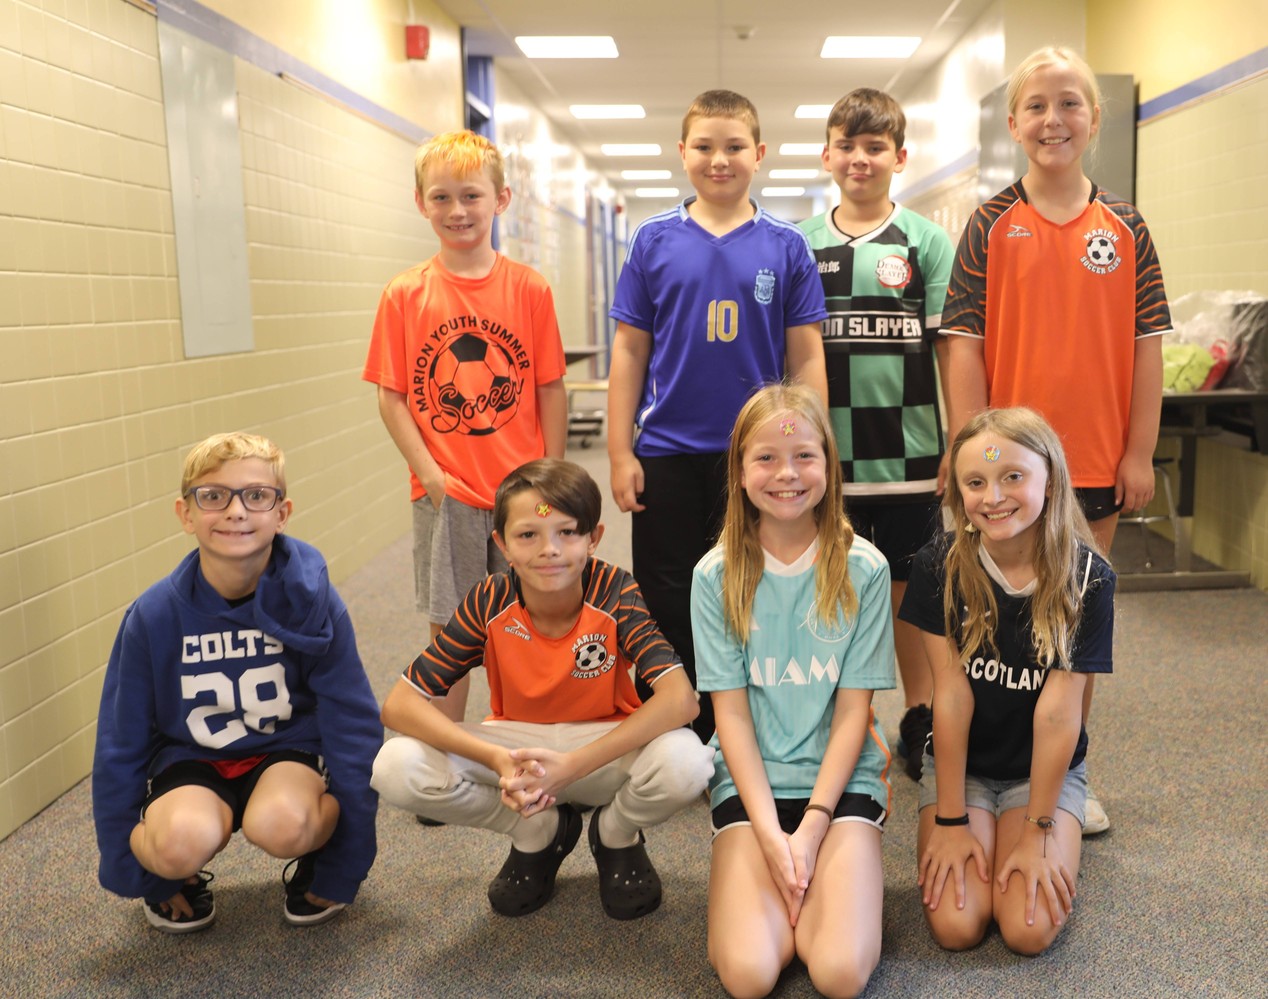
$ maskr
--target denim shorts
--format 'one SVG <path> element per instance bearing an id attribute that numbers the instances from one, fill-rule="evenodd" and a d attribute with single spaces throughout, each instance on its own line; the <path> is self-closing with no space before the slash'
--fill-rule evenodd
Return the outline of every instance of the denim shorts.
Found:
<path id="1" fill-rule="evenodd" d="M 988 779 L 966 774 L 965 783 L 965 805 L 990 811 L 997 820 L 1004 811 L 1027 807 L 1030 795 L 1030 780 L 1026 779 L 1013 781 Z M 1071 814 L 1083 825 L 1087 790 L 1086 763 L 1082 761 L 1067 772 L 1059 793 L 1057 807 Z M 937 804 L 936 777 L 934 759 L 926 752 L 922 761 L 922 772 L 919 791 L 919 809 Z"/>

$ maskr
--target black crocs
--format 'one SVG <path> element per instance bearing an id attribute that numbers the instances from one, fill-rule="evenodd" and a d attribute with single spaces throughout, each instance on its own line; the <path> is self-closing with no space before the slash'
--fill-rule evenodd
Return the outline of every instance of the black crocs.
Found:
<path id="1" fill-rule="evenodd" d="M 554 841 L 545 849 L 530 853 L 521 852 L 512 846 L 508 858 L 488 887 L 488 896 L 493 909 L 501 915 L 515 917 L 526 915 L 542 907 L 553 895 L 556 876 L 560 866 L 579 840 L 582 824 L 581 816 L 572 805 L 565 803 L 556 806 L 559 819 L 558 828 Z"/>
<path id="2" fill-rule="evenodd" d="M 596 809 L 589 825 L 588 836 L 589 848 L 595 859 L 599 875 L 600 897 L 603 909 L 609 917 L 620 920 L 632 920 L 649 914 L 659 906 L 662 898 L 661 882 L 645 848 L 645 838 L 640 830 L 637 844 L 622 848 L 610 848 L 603 845 L 599 835 L 599 815 L 602 809 Z"/>

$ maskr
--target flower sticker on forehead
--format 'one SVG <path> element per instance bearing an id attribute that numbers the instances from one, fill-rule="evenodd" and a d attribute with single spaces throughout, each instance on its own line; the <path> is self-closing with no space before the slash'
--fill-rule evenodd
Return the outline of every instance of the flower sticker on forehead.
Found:
<path id="1" fill-rule="evenodd" d="M 544 518 L 550 515 L 552 511 L 552 508 L 550 504 L 545 502 L 539 502 L 535 507 L 535 512 L 538 517 Z"/>
<path id="2" fill-rule="evenodd" d="M 996 445 L 989 445 L 984 450 L 983 455 L 985 460 L 992 463 L 998 461 L 1001 455 L 1001 449 Z"/>
<path id="3" fill-rule="evenodd" d="M 791 436 L 796 432 L 797 426 L 794 420 L 789 418 L 782 421 L 780 425 L 781 433 L 785 436 Z"/>

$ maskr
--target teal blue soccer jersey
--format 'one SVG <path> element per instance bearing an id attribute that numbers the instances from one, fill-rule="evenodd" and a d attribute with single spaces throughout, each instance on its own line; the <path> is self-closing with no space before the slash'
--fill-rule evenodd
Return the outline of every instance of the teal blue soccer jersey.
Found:
<path id="1" fill-rule="evenodd" d="M 809 798 L 827 746 L 837 689 L 889 689 L 895 686 L 894 653 L 890 605 L 890 575 L 885 557 L 867 541 L 857 537 L 849 553 L 849 573 L 860 603 L 856 618 L 826 628 L 815 610 L 815 544 L 793 565 L 784 565 L 769 555 L 756 592 L 749 637 L 741 644 L 725 625 L 721 594 L 723 563 L 721 548 L 712 549 L 695 568 L 691 595 L 698 689 L 702 692 L 746 688 L 757 742 L 774 798 Z M 873 717 L 856 766 L 845 790 L 869 795 L 888 811 L 890 788 L 886 775 L 890 756 L 880 723 Z M 710 803 L 713 808 L 738 793 L 722 753 L 717 753 Z M 720 748 L 716 734 L 710 744 Z"/>
<path id="2" fill-rule="evenodd" d="M 871 232 L 852 238 L 837 229 L 830 212 L 801 223 L 815 254 L 829 312 L 823 326 L 830 413 L 843 465 L 847 495 L 933 495 L 944 441 L 937 395 L 937 371 L 933 352 L 954 256 L 952 244 L 942 228 L 915 213 L 896 205 L 888 218 Z"/>

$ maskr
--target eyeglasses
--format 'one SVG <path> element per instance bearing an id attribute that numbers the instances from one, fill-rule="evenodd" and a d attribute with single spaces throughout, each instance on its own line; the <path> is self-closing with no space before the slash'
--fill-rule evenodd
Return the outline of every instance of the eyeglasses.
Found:
<path id="1" fill-rule="evenodd" d="M 188 490 L 186 496 L 192 495 L 195 503 L 201 510 L 213 512 L 227 510 L 235 496 L 240 498 L 245 509 L 250 512 L 266 512 L 272 510 L 285 495 L 284 490 L 267 486 L 250 486 L 237 489 L 216 485 L 201 485 Z"/>

